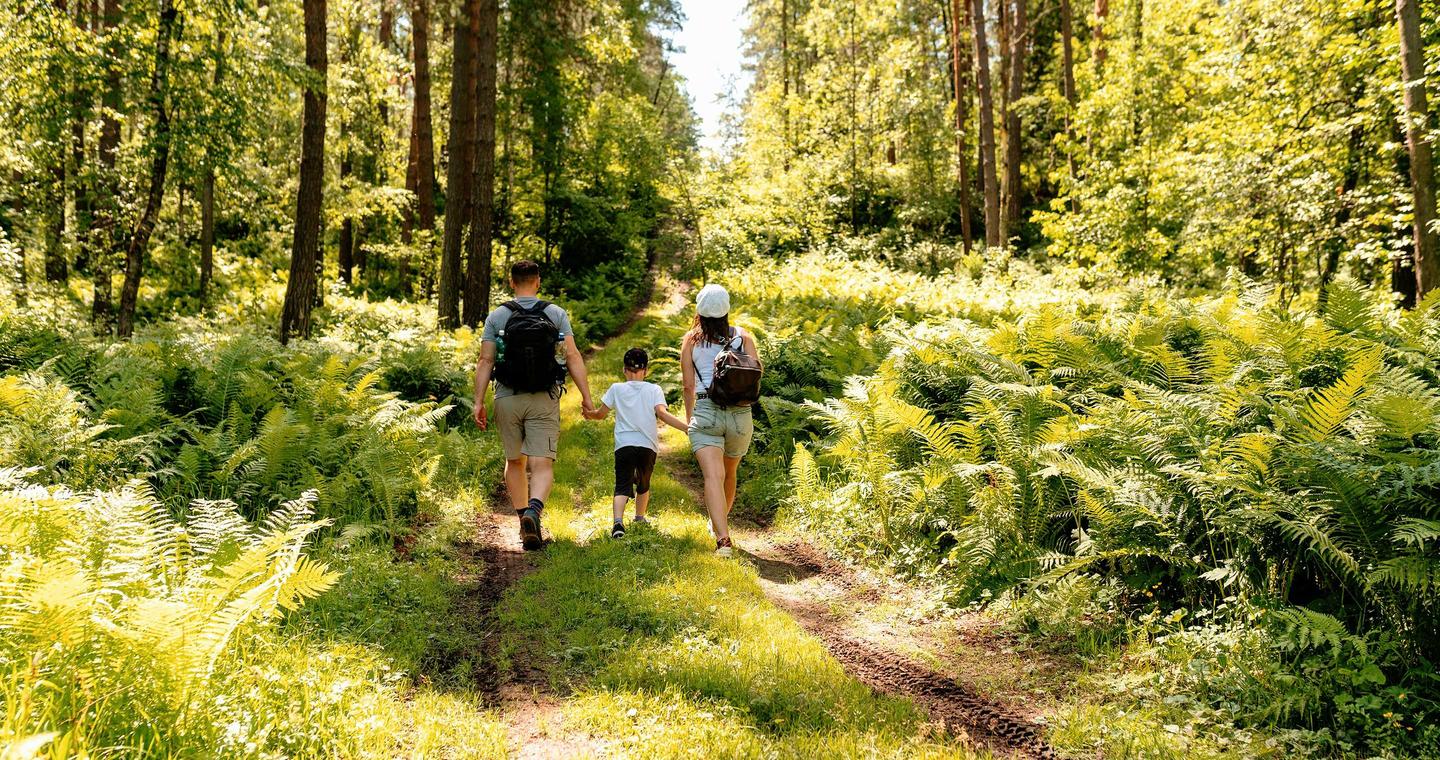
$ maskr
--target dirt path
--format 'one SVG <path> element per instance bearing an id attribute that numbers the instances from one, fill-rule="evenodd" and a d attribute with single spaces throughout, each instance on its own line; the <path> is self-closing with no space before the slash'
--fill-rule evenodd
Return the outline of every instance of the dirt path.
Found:
<path id="1" fill-rule="evenodd" d="M 604 753 L 604 744 L 585 736 L 568 735 L 559 728 L 558 712 L 562 701 L 551 692 L 546 675 L 536 664 L 534 653 L 503 650 L 501 630 L 496 614 L 497 606 L 508 589 L 536 568 L 537 554 L 525 552 L 518 536 L 517 520 L 502 490 L 493 496 L 490 508 L 476 515 L 475 542 L 467 547 L 466 566 L 478 569 L 463 613 L 484 630 L 480 666 L 475 681 L 486 705 L 499 710 L 508 731 L 512 757 L 552 760 L 561 758 L 598 757 Z"/>
<path id="2" fill-rule="evenodd" d="M 964 738 L 1003 757 L 1053 758 L 1043 738 L 1045 714 L 1060 699 L 1065 665 L 1030 650 L 977 615 L 951 615 L 909 585 L 853 569 L 799 539 L 751 522 L 732 526 L 744 561 L 755 565 L 764 594 L 821 642 L 847 673 L 876 692 L 908 698 L 924 709 L 941 732 Z M 476 515 L 475 542 L 464 548 L 471 589 L 459 611 L 484 629 L 477 685 L 487 705 L 498 710 L 507 727 L 512 756 L 526 758 L 594 757 L 609 754 L 605 741 L 566 729 L 560 719 L 563 702 L 551 689 L 540 652 L 506 651 L 496 611 L 507 590 L 537 568 L 538 555 L 522 550 L 515 516 L 502 492 L 495 493 L 488 509 Z M 687 450 L 668 450 L 662 453 L 668 471 L 701 501 L 699 475 Z M 687 295 L 675 287 L 659 310 L 678 313 Z M 647 307 L 644 302 L 635 309 L 636 318 Z M 632 317 L 622 335 L 636 322 Z"/>
<path id="3" fill-rule="evenodd" d="M 501 627 L 495 613 L 507 590 L 537 568 L 538 553 L 525 552 L 519 537 L 517 518 L 502 485 L 490 496 L 488 508 L 476 513 L 473 542 L 463 547 L 460 579 L 473 587 L 459 603 L 457 613 L 474 622 L 483 630 L 482 648 L 476 686 L 487 706 L 499 710 L 508 730 L 512 758 L 556 758 L 601 757 L 605 749 L 603 743 L 589 737 L 568 735 L 560 729 L 559 712 L 561 701 L 553 692 L 535 652 L 503 651 Z M 656 263 L 652 258 L 640 298 L 626 322 L 617 330 L 617 336 L 627 333 L 651 304 L 657 277 Z M 600 348 L 594 345 L 587 352 L 587 358 Z"/>

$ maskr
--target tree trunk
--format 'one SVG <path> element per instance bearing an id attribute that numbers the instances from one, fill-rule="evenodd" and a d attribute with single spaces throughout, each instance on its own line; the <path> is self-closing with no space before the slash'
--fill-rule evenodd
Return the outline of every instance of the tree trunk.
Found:
<path id="1" fill-rule="evenodd" d="M 326 28 L 327 0 L 304 0 L 305 59 L 311 78 L 304 95 L 300 172 L 291 260 L 279 335 L 283 344 L 293 335 L 309 338 L 311 330 L 311 313 L 317 289 L 316 272 L 319 244 L 323 195 L 325 122 L 327 103 L 327 71 L 328 65 Z"/>
<path id="2" fill-rule="evenodd" d="M 1074 73 L 1073 44 L 1073 14 L 1070 0 L 1060 0 L 1060 18 L 1062 41 L 1062 78 L 1063 94 L 1067 102 L 1064 125 L 1067 139 L 1066 157 L 1068 182 L 1067 194 L 1070 199 L 1071 212 L 1078 212 L 1078 206 L 1075 185 L 1077 176 L 1074 149 L 1075 142 L 1072 123 L 1077 99 L 1077 94 Z"/>
<path id="3" fill-rule="evenodd" d="M 86 128 L 93 112 L 93 93 L 89 88 L 88 80 L 78 77 L 72 86 L 71 115 L 72 137 L 71 141 L 76 237 L 77 247 L 75 264 L 77 271 L 88 273 L 91 265 L 94 213 L 93 185 L 92 172 L 87 170 Z M 89 8 L 87 3 L 77 0 L 74 12 L 74 21 L 78 31 L 94 33 L 89 24 L 94 10 Z"/>
<path id="4" fill-rule="evenodd" d="M 96 226 L 101 236 L 92 265 L 93 286 L 92 323 L 98 332 L 109 334 L 111 327 L 112 313 L 112 277 L 119 220 L 119 191 L 115 168 L 120 135 L 121 83 L 119 37 L 117 29 L 121 19 L 120 0 L 104 0 L 102 23 L 105 30 L 104 46 L 106 65 L 105 83 L 102 98 L 102 120 L 97 152 L 101 173 L 100 182 L 105 192 L 97 204 L 99 215 Z"/>
<path id="5" fill-rule="evenodd" d="M 200 270 L 199 295 L 202 304 L 207 301 L 213 276 L 214 260 L 213 254 L 214 246 L 215 197 L 216 174 L 214 157 L 207 155 L 201 190 Z M 222 29 L 217 35 L 217 55 L 213 78 L 214 90 L 218 93 L 222 81 L 225 56 L 225 33 Z"/>
<path id="6" fill-rule="evenodd" d="M 1328 288 L 1336 273 L 1346 242 L 1345 229 L 1351 219 L 1354 202 L 1353 194 L 1358 186 L 1364 145 L 1364 131 L 1360 123 L 1350 126 L 1347 145 L 1346 161 L 1338 207 L 1335 214 L 1332 235 L 1326 246 L 1326 255 L 1319 277 L 1319 285 L 1317 297 L 1317 312 L 1324 314 L 1328 300 Z M 1363 87 L 1356 87 L 1350 103 L 1358 103 L 1363 95 Z"/>
<path id="7" fill-rule="evenodd" d="M 150 99 L 155 118 L 149 188 L 141 215 L 130 237 L 126 252 L 124 277 L 119 308 L 117 334 L 126 339 L 132 335 L 145 254 L 159 214 L 168 166 L 170 143 L 170 116 L 167 105 L 171 44 L 177 33 L 178 15 L 172 0 L 158 0 L 159 27 L 157 31 L 155 60 L 150 89 Z"/>
<path id="8" fill-rule="evenodd" d="M 1420 23 L 1419 0 L 1396 0 L 1396 13 L 1400 31 L 1400 46 L 1405 113 L 1406 139 L 1409 156 L 1409 172 L 1413 195 L 1413 230 L 1415 290 L 1418 299 L 1440 285 L 1440 235 L 1433 226 L 1436 220 L 1436 192 L 1432 148 L 1428 136 L 1428 107 L 1425 86 L 1426 73 Z"/>
<path id="9" fill-rule="evenodd" d="M 1002 245 L 1000 199 L 996 167 L 993 102 L 984 5 L 984 0 L 969 0 L 976 66 L 976 86 L 979 102 L 979 135 L 986 222 L 986 244 L 988 248 L 998 248 Z"/>
<path id="10" fill-rule="evenodd" d="M 955 132 L 956 140 L 958 197 L 963 251 L 968 255 L 972 248 L 972 231 L 970 185 L 966 144 L 968 126 L 969 84 L 971 61 L 962 42 L 962 17 L 969 21 L 970 13 L 968 7 L 962 12 L 962 0 L 949 0 L 951 20 L 950 35 L 952 71 L 951 77 L 955 107 Z"/>
<path id="11" fill-rule="evenodd" d="M 489 297 L 495 223 L 495 182 L 498 38 L 499 0 L 477 0 L 479 21 L 476 51 L 477 90 L 476 94 L 477 140 L 474 162 L 474 197 L 470 239 L 467 248 L 467 257 L 463 323 L 473 328 L 479 325 L 489 311 Z"/>
<path id="12" fill-rule="evenodd" d="M 850 213 L 851 235 L 858 235 L 858 207 L 857 203 L 858 181 L 858 110 L 857 103 L 859 82 L 858 69 L 858 61 L 859 51 L 856 36 L 856 28 L 858 24 L 858 12 L 855 0 L 850 2 L 850 12 L 848 25 L 849 43 L 850 84 L 848 102 L 849 106 L 850 168 Z"/>
<path id="13" fill-rule="evenodd" d="M 435 177 L 428 39 L 430 25 L 428 0 L 413 0 L 412 13 L 412 28 L 415 75 L 414 116 L 412 160 L 415 172 L 414 188 L 419 228 L 425 235 L 433 234 L 435 223 L 435 206 L 434 199 Z M 412 290 L 411 269 L 408 261 L 402 262 L 402 287 L 408 295 Z"/>
<path id="14" fill-rule="evenodd" d="M 446 209 L 441 263 L 438 286 L 438 325 L 440 329 L 452 329 L 459 325 L 459 303 L 466 229 L 470 220 L 475 147 L 475 38 L 478 32 L 478 0 L 462 0 L 458 9 L 460 15 L 452 20 L 453 56 L 449 123 Z"/>
<path id="15" fill-rule="evenodd" d="M 1021 170 L 1022 148 L 1022 125 L 1017 105 L 1023 94 L 1023 85 L 1029 35 L 1025 0 L 1013 0 L 1013 7 L 1009 19 L 1007 42 L 1009 46 L 1005 127 L 1006 144 L 1005 157 L 1005 179 L 1003 183 L 1004 211 L 1002 226 L 1004 237 L 1002 244 L 1009 246 L 1011 237 L 1017 233 L 1021 214 L 1022 174 Z"/>
<path id="16" fill-rule="evenodd" d="M 48 171 L 50 179 L 45 189 L 45 236 L 44 269 L 46 282 L 61 283 L 69 279 L 65 245 L 66 224 L 65 220 L 68 152 L 66 147 L 64 118 L 57 114 L 46 121 Z M 60 60 L 60 50 L 50 50 L 51 61 L 47 69 L 48 88 L 57 93 L 66 92 L 65 72 Z M 68 15 L 66 0 L 52 0 L 54 10 L 62 17 Z"/>
<path id="17" fill-rule="evenodd" d="M 1105 44 L 1105 25 L 1108 19 L 1109 7 L 1109 0 L 1095 0 L 1093 16 L 1094 15 L 1092 35 L 1093 39 L 1093 53 L 1097 80 L 1099 77 L 1108 54 Z"/>
<path id="18" fill-rule="evenodd" d="M 352 283 L 354 264 L 354 219 L 347 215 L 341 222 L 338 242 L 337 265 L 339 278 L 347 286 Z M 343 190 L 346 180 L 352 175 L 352 150 L 347 146 L 341 160 L 340 169 L 340 182 Z"/>
<path id="19" fill-rule="evenodd" d="M 782 121 L 782 170 L 788 172 L 790 168 L 791 141 L 790 110 L 789 96 L 790 92 L 790 71 L 789 38 L 790 15 L 789 0 L 782 0 L 780 25 L 781 37 L 782 91 L 781 107 Z"/>

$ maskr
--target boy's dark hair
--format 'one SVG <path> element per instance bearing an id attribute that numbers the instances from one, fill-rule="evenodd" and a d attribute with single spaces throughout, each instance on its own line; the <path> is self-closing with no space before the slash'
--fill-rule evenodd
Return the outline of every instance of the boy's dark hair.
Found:
<path id="1" fill-rule="evenodd" d="M 625 354 L 623 360 L 625 369 L 633 371 L 637 370 L 648 369 L 649 359 L 647 352 L 643 348 L 631 347 Z"/>
<path id="2" fill-rule="evenodd" d="M 510 278 L 513 283 L 518 284 L 527 284 L 532 282 L 539 278 L 540 274 L 540 265 L 532 260 L 522 259 L 512 264 L 510 271 Z"/>

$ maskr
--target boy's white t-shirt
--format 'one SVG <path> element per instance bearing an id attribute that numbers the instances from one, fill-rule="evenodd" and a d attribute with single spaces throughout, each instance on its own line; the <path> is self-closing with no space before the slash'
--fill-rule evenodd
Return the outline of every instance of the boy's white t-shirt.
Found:
<path id="1" fill-rule="evenodd" d="M 655 407 L 666 403 L 663 390 L 656 384 L 643 381 L 625 381 L 612 384 L 602 397 L 602 403 L 615 411 L 614 439 L 616 449 L 628 446 L 636 446 L 658 451 L 659 437 Z"/>

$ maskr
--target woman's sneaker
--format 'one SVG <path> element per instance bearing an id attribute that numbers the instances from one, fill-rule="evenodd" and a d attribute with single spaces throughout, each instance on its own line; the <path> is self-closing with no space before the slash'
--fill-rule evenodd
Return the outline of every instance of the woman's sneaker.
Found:
<path id="1" fill-rule="evenodd" d="M 626 534 L 626 530 L 623 521 L 615 521 L 612 526 L 610 536 L 613 539 L 623 538 Z"/>
<path id="2" fill-rule="evenodd" d="M 722 558 L 731 558 L 733 555 L 733 546 L 730 537 L 715 540 L 717 547 L 715 551 L 716 556 Z"/>

